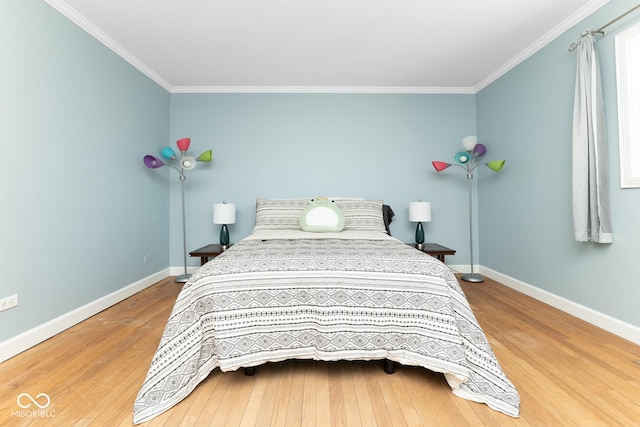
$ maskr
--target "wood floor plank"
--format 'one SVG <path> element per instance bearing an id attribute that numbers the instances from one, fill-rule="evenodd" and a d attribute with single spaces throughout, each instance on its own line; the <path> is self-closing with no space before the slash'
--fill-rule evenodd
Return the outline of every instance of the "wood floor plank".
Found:
<path id="1" fill-rule="evenodd" d="M 357 406 L 360 417 L 360 421 L 363 426 L 375 426 L 376 424 L 375 418 L 373 414 L 373 408 L 371 403 L 371 399 L 368 392 L 365 377 L 371 373 L 372 369 L 376 369 L 379 367 L 372 366 L 373 364 L 365 364 L 352 362 L 348 364 L 352 367 L 350 373 L 356 395 Z"/>
<path id="2" fill-rule="evenodd" d="M 258 374 L 250 378 L 253 383 L 251 389 L 251 393 L 248 399 L 248 402 L 244 410 L 242 419 L 239 425 L 242 427 L 251 427 L 257 425 L 257 420 L 260 406 L 265 397 L 268 376 L 267 376 L 262 368 Z"/>
<path id="3" fill-rule="evenodd" d="M 329 375 L 329 396 L 331 408 L 331 426 L 347 426 L 346 412 L 344 398 L 344 393 L 340 371 L 340 362 L 330 362 L 328 371 Z"/>
<path id="4" fill-rule="evenodd" d="M 317 367 L 319 364 L 309 360 L 305 367 L 303 387 L 302 393 L 303 393 L 301 425 L 312 427 L 318 425 L 318 409 L 319 405 L 318 396 L 318 372 Z"/>
<path id="5" fill-rule="evenodd" d="M 379 380 L 382 375 L 376 375 L 372 370 L 363 369 L 366 374 L 364 377 L 367 393 L 369 397 L 372 409 L 372 414 L 375 420 L 377 426 L 390 426 L 392 423 L 392 419 L 385 405 L 384 396 L 382 391 L 382 387 Z"/>
<path id="6" fill-rule="evenodd" d="M 330 363 L 326 362 L 319 362 L 315 368 L 317 389 L 316 390 L 316 403 L 317 407 L 316 412 L 316 425 L 319 427 L 327 427 L 331 426 L 332 412 L 330 394 L 329 369 Z"/>

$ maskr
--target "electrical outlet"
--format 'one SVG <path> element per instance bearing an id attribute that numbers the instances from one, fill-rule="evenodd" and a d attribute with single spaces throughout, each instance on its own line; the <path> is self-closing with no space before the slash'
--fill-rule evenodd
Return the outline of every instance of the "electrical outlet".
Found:
<path id="1" fill-rule="evenodd" d="M 148 254 L 144 256 L 144 262 L 146 263 L 151 261 L 152 259 L 152 254 Z"/>
<path id="2" fill-rule="evenodd" d="M 0 300 L 0 311 L 3 311 L 16 306 L 18 305 L 18 296 L 17 294 L 12 296 L 4 298 Z"/>

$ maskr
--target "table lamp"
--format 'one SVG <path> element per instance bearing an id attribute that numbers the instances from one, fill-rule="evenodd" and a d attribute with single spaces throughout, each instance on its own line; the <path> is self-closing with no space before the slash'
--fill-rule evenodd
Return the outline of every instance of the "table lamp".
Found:
<path id="1" fill-rule="evenodd" d="M 235 204 L 224 201 L 221 203 L 215 203 L 213 206 L 213 223 L 222 225 L 220 233 L 220 245 L 222 250 L 226 250 L 229 245 L 229 233 L 227 225 L 236 223 L 236 209 Z"/>
<path id="2" fill-rule="evenodd" d="M 417 222 L 416 232 L 415 234 L 416 248 L 422 250 L 424 246 L 424 232 L 422 222 L 431 222 L 431 209 L 430 202 L 423 202 L 420 200 L 416 202 L 410 202 L 409 209 L 409 222 Z"/>

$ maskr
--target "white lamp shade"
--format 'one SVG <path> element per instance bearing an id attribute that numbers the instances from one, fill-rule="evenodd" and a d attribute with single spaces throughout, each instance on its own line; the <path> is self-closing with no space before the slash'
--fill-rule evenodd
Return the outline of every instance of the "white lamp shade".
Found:
<path id="1" fill-rule="evenodd" d="M 236 208 L 234 203 L 215 203 L 213 206 L 213 224 L 235 224 L 236 220 Z"/>
<path id="2" fill-rule="evenodd" d="M 462 139 L 463 146 L 466 151 L 472 151 L 475 146 L 477 143 L 477 137 L 475 136 L 468 136 Z"/>
<path id="3" fill-rule="evenodd" d="M 409 222 L 431 222 L 431 207 L 430 202 L 420 202 L 410 202 L 409 209 Z"/>

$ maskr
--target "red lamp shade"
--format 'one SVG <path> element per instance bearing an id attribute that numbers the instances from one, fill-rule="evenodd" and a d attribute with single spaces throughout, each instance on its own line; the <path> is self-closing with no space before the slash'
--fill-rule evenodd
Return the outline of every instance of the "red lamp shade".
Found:
<path id="1" fill-rule="evenodd" d="M 452 165 L 450 164 L 445 162 L 439 161 L 432 161 L 432 163 L 437 172 L 440 172 L 446 169 Z"/>
<path id="2" fill-rule="evenodd" d="M 177 141 L 176 143 L 180 151 L 185 152 L 189 149 L 190 143 L 190 138 L 182 138 L 178 140 Z"/>

